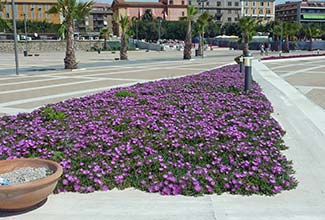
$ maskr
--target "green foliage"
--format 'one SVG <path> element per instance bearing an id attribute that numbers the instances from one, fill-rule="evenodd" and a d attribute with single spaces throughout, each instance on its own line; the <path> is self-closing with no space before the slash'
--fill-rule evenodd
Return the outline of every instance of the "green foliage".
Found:
<path id="1" fill-rule="evenodd" d="M 205 32 L 205 36 L 210 37 L 216 37 L 217 35 L 221 35 L 221 24 L 217 22 L 211 21 L 210 21 L 207 27 Z"/>
<path id="2" fill-rule="evenodd" d="M 256 19 L 251 17 L 244 17 L 240 19 L 239 18 L 239 23 L 240 29 L 242 33 L 242 38 L 245 43 L 246 43 L 252 40 L 252 37 L 256 34 L 256 30 L 259 23 L 260 22 Z"/>
<path id="3" fill-rule="evenodd" d="M 148 21 L 152 22 L 153 20 L 152 10 L 150 9 L 146 9 L 144 13 L 141 18 L 143 21 Z"/>
<path id="4" fill-rule="evenodd" d="M 241 32 L 240 27 L 238 23 L 226 23 L 222 26 L 221 31 L 222 33 L 226 35 L 231 35 L 240 36 L 241 34 Z"/>
<path id="5" fill-rule="evenodd" d="M 162 38 L 169 39 L 173 39 L 182 40 L 184 39 L 186 34 L 187 22 L 185 21 L 163 21 L 162 24 Z"/>
<path id="6" fill-rule="evenodd" d="M 130 97 L 136 97 L 136 94 L 134 92 L 126 90 L 122 90 L 115 93 L 116 98 L 117 97 L 123 97 L 121 98 Z"/>
<path id="7" fill-rule="evenodd" d="M 50 107 L 46 107 L 44 108 L 43 109 L 43 118 L 44 116 L 46 120 L 50 121 L 55 120 L 59 120 L 61 121 L 65 119 L 66 117 L 65 113 L 60 111 L 58 111 Z"/>
<path id="8" fill-rule="evenodd" d="M 28 29 L 28 32 L 35 33 L 58 33 L 58 31 L 61 25 L 59 24 L 55 24 L 44 21 L 35 21 L 27 20 L 26 25 Z M 24 32 L 24 21 L 22 20 L 17 20 L 16 23 L 18 32 Z"/>

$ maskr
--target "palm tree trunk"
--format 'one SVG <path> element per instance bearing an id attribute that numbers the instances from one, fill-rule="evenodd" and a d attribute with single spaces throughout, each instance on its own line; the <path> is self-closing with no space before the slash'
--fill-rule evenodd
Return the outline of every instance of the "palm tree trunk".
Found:
<path id="1" fill-rule="evenodd" d="M 191 59 L 192 40 L 192 32 L 191 28 L 192 24 L 191 21 L 188 21 L 187 34 L 186 32 L 185 44 L 183 56 L 183 59 Z"/>
<path id="2" fill-rule="evenodd" d="M 312 43 L 313 45 L 313 40 L 311 36 L 310 38 L 309 51 L 312 51 L 313 50 L 313 46 Z"/>
<path id="3" fill-rule="evenodd" d="M 200 34 L 199 39 L 198 54 L 198 56 L 203 56 L 203 52 L 202 39 L 202 34 Z"/>
<path id="4" fill-rule="evenodd" d="M 106 50 L 107 50 L 107 40 L 105 36 L 104 41 L 103 49 Z"/>
<path id="5" fill-rule="evenodd" d="M 286 40 L 285 45 L 285 47 L 284 51 L 285 53 L 289 53 L 290 49 L 289 48 L 289 37 L 287 34 L 286 38 L 285 42 Z"/>
<path id="6" fill-rule="evenodd" d="M 124 32 L 122 32 L 121 39 L 120 55 L 120 60 L 126 60 L 128 59 L 127 54 L 127 49 L 126 40 L 126 36 Z"/>
<path id="7" fill-rule="evenodd" d="M 249 48 L 248 37 L 246 36 L 244 36 L 244 44 L 243 51 L 243 55 L 246 56 L 249 54 Z"/>
<path id="8" fill-rule="evenodd" d="M 67 28 L 66 45 L 66 55 L 64 59 L 65 69 L 75 69 L 77 68 L 77 64 L 75 55 L 74 44 L 73 34 L 74 32 L 73 25 L 72 21 L 67 22 Z"/>

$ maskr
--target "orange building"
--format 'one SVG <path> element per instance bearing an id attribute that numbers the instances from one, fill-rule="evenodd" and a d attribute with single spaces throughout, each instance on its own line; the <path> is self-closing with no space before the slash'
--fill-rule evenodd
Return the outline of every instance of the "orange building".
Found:
<path id="1" fill-rule="evenodd" d="M 60 15 L 58 14 L 47 14 L 46 12 L 53 6 L 57 4 L 57 0 L 15 0 L 15 5 L 16 19 L 19 20 L 24 20 L 25 15 L 27 20 L 36 21 L 46 21 L 52 23 L 58 24 L 61 22 Z M 11 0 L 7 0 L 3 8 L 2 15 L 1 17 L 5 19 L 12 19 L 12 7 Z"/>
<path id="2" fill-rule="evenodd" d="M 143 14 L 144 14 L 146 10 L 150 9 L 154 18 L 161 18 L 165 20 L 172 21 L 177 21 L 182 17 L 187 16 L 187 10 L 188 0 L 159 0 L 159 2 L 141 2 L 121 0 L 114 0 L 112 4 L 112 8 L 113 12 L 119 16 L 126 16 L 130 19 L 135 18 L 140 19 Z M 114 33 L 118 35 L 120 34 Z M 114 29 L 117 30 L 119 29 Z"/>

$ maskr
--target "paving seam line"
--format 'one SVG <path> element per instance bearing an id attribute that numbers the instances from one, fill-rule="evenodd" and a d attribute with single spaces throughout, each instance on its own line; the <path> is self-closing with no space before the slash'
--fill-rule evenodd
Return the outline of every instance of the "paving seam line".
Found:
<path id="1" fill-rule="evenodd" d="M 316 127 L 320 130 L 322 134 L 325 134 L 325 111 L 319 106 L 314 103 L 305 96 L 300 92 L 293 86 L 287 82 L 271 70 L 265 65 L 261 62 L 254 60 L 253 63 L 253 73 L 258 74 L 264 79 L 275 87 L 284 94 L 283 95 L 288 99 L 289 103 L 290 102 L 297 106 Z"/>
<path id="2" fill-rule="evenodd" d="M 268 63 L 279 62 L 296 61 L 311 60 L 324 59 L 325 56 L 313 56 L 309 57 L 300 57 L 290 58 L 278 59 L 266 60 L 262 60 L 260 61 L 264 63 Z"/>

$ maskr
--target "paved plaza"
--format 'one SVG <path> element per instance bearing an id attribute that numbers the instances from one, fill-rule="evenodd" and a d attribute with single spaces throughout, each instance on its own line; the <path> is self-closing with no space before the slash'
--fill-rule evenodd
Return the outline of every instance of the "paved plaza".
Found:
<path id="1" fill-rule="evenodd" d="M 324 57 L 312 58 L 308 58 L 294 59 L 267 61 L 264 62 L 270 69 L 292 85 L 296 88 L 307 97 L 315 103 L 325 109 L 325 64 Z"/>
<path id="2" fill-rule="evenodd" d="M 182 60 L 182 51 L 161 52 L 151 51 L 150 52 L 140 51 L 129 52 L 130 61 L 113 61 L 119 54 L 105 53 L 98 54 L 93 52 L 76 54 L 80 62 L 80 69 L 72 71 L 62 69 L 64 53 L 52 54 L 42 54 L 38 57 L 20 57 L 21 75 L 16 77 L 15 73 L 14 64 L 12 55 L 1 55 L 0 60 L 3 60 L 0 65 L 0 114 L 14 114 L 20 112 L 29 112 L 36 108 L 50 103 L 54 103 L 74 97 L 78 97 L 116 87 L 126 86 L 151 80 L 155 80 L 165 78 L 170 78 L 197 73 L 232 62 L 234 57 L 240 53 L 239 51 L 229 51 L 225 50 L 211 51 L 206 52 L 207 57 L 203 59 L 199 57 L 192 60 Z"/>
<path id="3" fill-rule="evenodd" d="M 263 62 L 253 61 L 253 78 L 262 86 L 263 91 L 274 107 L 273 115 L 287 133 L 284 139 L 290 149 L 283 152 L 293 163 L 299 183 L 297 189 L 286 191 L 271 197 L 263 196 L 245 196 L 224 194 L 220 195 L 206 195 L 201 197 L 167 196 L 130 189 L 120 191 L 115 189 L 107 192 L 97 192 L 88 194 L 70 193 L 61 193 L 57 195 L 50 195 L 48 199 L 42 206 L 28 212 L 11 214 L 0 212 L 0 216 L 10 219 L 68 219 L 72 219 L 149 220 L 249 220 L 253 219 L 264 220 L 325 220 L 325 147 L 325 111 L 314 103 L 323 107 L 323 102 L 319 102 L 310 94 L 314 91 L 322 92 L 325 85 L 325 73 L 322 69 L 324 64 L 321 59 L 312 59 Z M 7 73 L 13 70 L 13 64 L 7 64 L 12 58 L 8 57 L 6 64 L 1 63 L 0 75 L 0 112 L 9 114 L 21 111 L 29 111 L 42 105 L 92 93 L 118 86 L 123 86 L 155 79 L 176 77 L 184 75 L 192 74 L 233 62 L 233 58 L 240 51 L 210 51 L 205 59 L 196 58 L 189 61 L 183 61 L 180 52 L 171 52 L 166 56 L 162 56 L 157 52 L 140 52 L 129 53 L 131 61 L 124 62 L 113 61 L 115 54 L 100 54 L 92 53 L 80 55 L 80 66 L 85 69 L 74 71 L 59 70 L 63 55 L 59 58 L 53 58 L 49 55 L 42 55 L 38 57 L 32 57 L 33 62 L 22 60 L 24 71 L 21 76 L 14 76 Z M 42 67 L 56 69 L 40 71 Z M 93 60 L 90 64 L 85 64 L 88 59 Z"/>

